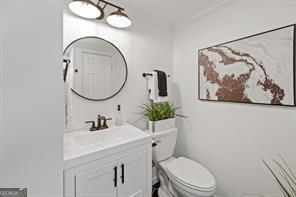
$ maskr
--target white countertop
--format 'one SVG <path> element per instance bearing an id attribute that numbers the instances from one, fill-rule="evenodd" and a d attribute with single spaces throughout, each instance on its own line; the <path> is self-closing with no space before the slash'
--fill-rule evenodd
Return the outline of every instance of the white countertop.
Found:
<path id="1" fill-rule="evenodd" d="M 125 149 L 130 148 L 139 144 L 147 143 L 151 143 L 151 135 L 127 123 L 121 126 L 111 126 L 107 129 L 92 132 L 87 129 L 70 132 L 64 134 L 64 168 L 67 168 L 77 163 L 78 158 L 81 161 L 87 162 L 88 160 L 109 154 L 116 149 L 120 149 L 121 150 Z"/>

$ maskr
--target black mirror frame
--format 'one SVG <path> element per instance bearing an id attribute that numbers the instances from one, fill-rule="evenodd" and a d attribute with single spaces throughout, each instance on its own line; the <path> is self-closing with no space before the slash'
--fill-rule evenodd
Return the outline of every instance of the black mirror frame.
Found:
<path id="1" fill-rule="evenodd" d="M 128 69 L 126 60 L 122 53 L 114 44 L 109 41 L 99 37 L 95 36 L 85 36 L 87 37 L 82 37 L 75 40 L 70 43 L 65 49 L 63 53 L 64 56 L 65 54 L 65 53 L 70 46 L 76 42 L 83 39 L 89 38 L 93 38 L 101 40 L 106 42 L 110 44 L 114 47 L 115 47 L 122 57 L 124 61 L 125 64 L 126 74 L 124 82 L 120 89 L 112 95 L 106 98 L 100 99 L 94 99 L 83 96 L 77 92 L 73 89 L 71 87 L 72 92 L 73 92 L 80 97 L 88 100 L 95 101 L 102 101 L 110 99 L 115 96 L 122 90 L 125 85 L 127 81 L 128 73 Z"/>

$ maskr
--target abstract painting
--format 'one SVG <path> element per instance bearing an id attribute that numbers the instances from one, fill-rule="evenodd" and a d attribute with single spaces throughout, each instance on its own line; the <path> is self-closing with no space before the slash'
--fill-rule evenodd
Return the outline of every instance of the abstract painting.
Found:
<path id="1" fill-rule="evenodd" d="M 221 44 L 198 50 L 199 80 L 199 100 L 234 102 L 275 105 L 295 106 L 295 45 L 296 25 L 290 25 L 284 27 Z"/>

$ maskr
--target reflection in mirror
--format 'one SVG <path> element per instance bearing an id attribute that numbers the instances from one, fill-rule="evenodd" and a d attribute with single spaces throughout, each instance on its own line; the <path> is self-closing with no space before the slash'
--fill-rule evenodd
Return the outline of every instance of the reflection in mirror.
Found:
<path id="1" fill-rule="evenodd" d="M 86 38 L 81 38 L 71 43 L 64 52 L 64 61 L 68 66 L 67 70 L 64 63 L 65 80 L 73 92 L 84 98 L 92 100 L 104 100 L 112 97 L 118 93 L 123 87 L 127 78 L 127 67 L 126 62 L 122 54 L 117 47 L 116 47 L 111 43 L 103 39 L 95 37 L 84 37 Z"/>

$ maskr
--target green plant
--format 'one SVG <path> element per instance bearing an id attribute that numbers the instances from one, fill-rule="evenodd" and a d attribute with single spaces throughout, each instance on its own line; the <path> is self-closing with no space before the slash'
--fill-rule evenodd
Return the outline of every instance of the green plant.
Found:
<path id="1" fill-rule="evenodd" d="M 265 165 L 269 170 L 273 176 L 280 188 L 284 196 L 285 197 L 296 197 L 296 177 L 294 173 L 289 166 L 282 156 L 280 156 L 280 162 L 275 160 L 276 159 L 272 159 L 273 163 L 276 167 L 277 169 L 272 168 L 264 159 L 263 162 Z"/>
<path id="2" fill-rule="evenodd" d="M 175 108 L 172 103 L 166 102 L 162 102 L 158 103 L 152 103 L 148 105 L 147 104 L 143 104 L 143 106 L 141 106 L 144 110 L 144 115 L 148 117 L 150 121 L 157 121 L 166 119 L 173 118 L 176 116 L 179 116 L 184 117 L 184 116 L 176 114 L 176 110 L 179 108 Z"/>

